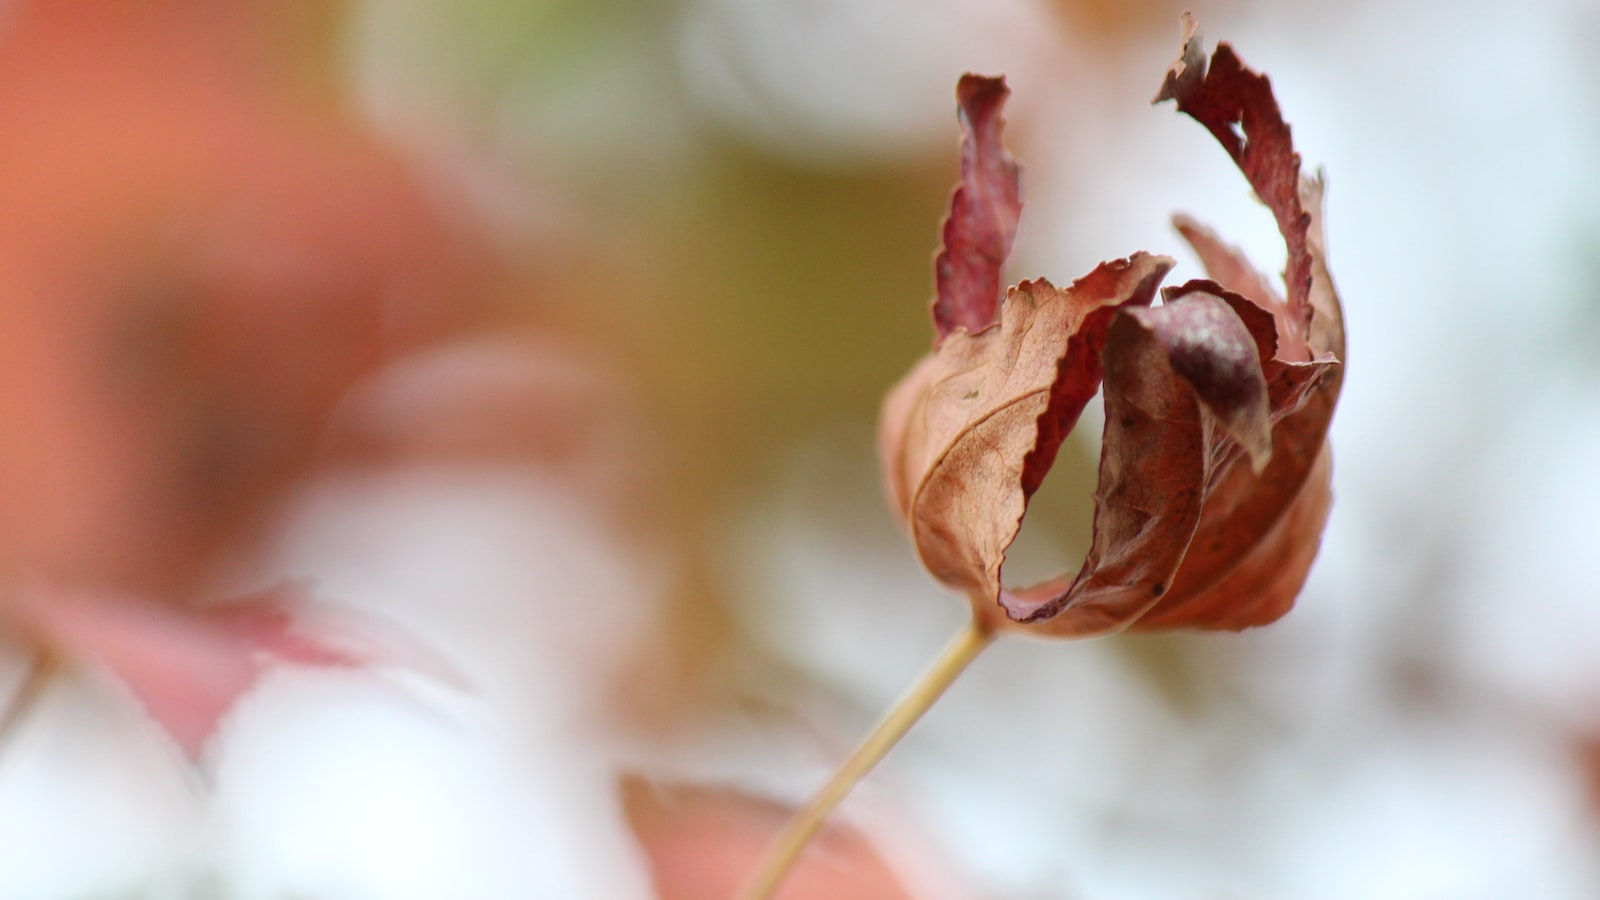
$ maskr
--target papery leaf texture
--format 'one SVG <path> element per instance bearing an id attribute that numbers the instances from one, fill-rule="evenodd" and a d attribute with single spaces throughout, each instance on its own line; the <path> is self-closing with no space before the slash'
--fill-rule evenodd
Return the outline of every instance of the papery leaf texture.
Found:
<path id="1" fill-rule="evenodd" d="M 957 95 L 965 127 L 962 172 L 936 267 L 935 348 L 888 394 L 880 417 L 879 444 L 889 498 L 931 575 L 969 598 L 980 623 L 1049 636 L 1082 637 L 1133 629 L 1242 629 L 1272 622 L 1290 609 L 1310 570 L 1331 505 L 1331 458 L 1325 439 L 1340 387 L 1345 350 L 1342 311 L 1327 269 L 1321 218 L 1322 179 L 1305 177 L 1267 78 L 1246 68 L 1225 42 L 1206 60 L 1195 23 L 1184 15 L 1182 54 L 1169 70 L 1156 102 L 1169 101 L 1213 132 L 1274 216 L 1288 250 L 1284 293 L 1209 229 L 1184 215 L 1174 221 L 1210 276 L 1155 293 L 1172 260 L 1142 252 L 1101 266 L 1063 290 L 1038 279 L 1007 290 L 993 323 L 984 322 L 980 277 L 946 278 L 946 260 L 972 258 L 972 247 L 1009 247 L 1020 205 L 1014 199 L 986 217 L 973 211 L 972 197 L 988 196 L 996 179 L 978 160 L 1010 159 L 997 143 L 999 108 L 1007 93 L 999 80 L 963 78 Z M 1091 545 L 1079 572 L 1015 590 L 1004 586 L 1001 569 L 1028 506 L 1065 438 L 1098 389 L 1106 410 Z M 973 238 L 994 221 L 1009 222 L 1004 243 Z"/>
<path id="2" fill-rule="evenodd" d="M 998 598 L 1004 553 L 1017 535 L 1028 500 L 1053 462 L 1057 450 L 1100 385 L 1102 355 L 1114 314 L 1122 305 L 1149 305 L 1172 260 L 1140 253 L 1129 259 L 1106 263 L 1065 289 L 1044 281 L 1024 282 L 1007 293 L 999 326 L 973 335 L 956 332 L 894 389 L 886 400 L 880 439 L 892 500 L 909 527 L 924 565 L 940 581 L 973 597 Z"/>

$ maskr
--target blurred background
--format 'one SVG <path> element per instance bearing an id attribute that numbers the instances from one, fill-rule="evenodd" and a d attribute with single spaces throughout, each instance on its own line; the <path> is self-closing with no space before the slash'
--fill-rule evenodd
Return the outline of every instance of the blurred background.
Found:
<path id="1" fill-rule="evenodd" d="M 1284 256 L 1270 219 L 1204 129 L 1150 100 L 1177 48 L 1179 3 L 1084 0 L 420 0 L 96 3 L 13 0 L 0 11 L 0 697 L 17 695 L 0 736 L 0 896 L 20 898 L 601 898 L 726 896 L 776 828 L 955 632 L 966 611 L 919 570 L 882 497 L 872 437 L 879 398 L 928 347 L 932 253 L 958 167 L 953 85 L 964 70 L 1009 76 L 1008 143 L 1024 167 L 1024 221 L 1006 277 L 1068 280 L 1139 248 L 1179 257 L 1178 280 L 1198 272 L 1167 222 L 1180 209 L 1207 221 L 1272 270 Z M 989 651 L 862 789 L 788 897 L 1318 900 L 1600 897 L 1600 310 L 1592 287 L 1600 273 L 1600 8 L 1585 0 L 1456 4 L 1221 1 L 1191 5 L 1205 32 L 1269 75 L 1307 165 L 1326 168 L 1331 265 L 1346 306 L 1352 359 L 1334 430 L 1336 508 L 1310 583 L 1288 619 L 1246 635 L 1123 637 L 1063 645 L 1008 639 Z M 1098 428 L 1086 421 L 1036 500 L 1009 576 L 1019 582 L 1075 568 L 1086 542 Z"/>

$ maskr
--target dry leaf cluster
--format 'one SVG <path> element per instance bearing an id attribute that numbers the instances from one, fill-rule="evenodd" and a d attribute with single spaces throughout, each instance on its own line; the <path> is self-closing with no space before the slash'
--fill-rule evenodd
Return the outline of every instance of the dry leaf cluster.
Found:
<path id="1" fill-rule="evenodd" d="M 1214 134 L 1275 218 L 1288 250 L 1284 293 L 1205 226 L 1179 215 L 1175 225 L 1200 258 L 1210 278 L 1159 289 L 1173 260 L 1143 252 L 1105 263 L 1063 288 L 1040 278 L 1001 290 L 1001 275 L 1020 217 L 1017 165 L 1001 144 L 1001 109 L 1008 92 L 1002 79 L 965 75 L 956 92 L 963 129 L 962 171 L 936 262 L 935 347 L 887 396 L 880 420 L 880 449 L 891 506 L 909 530 L 923 564 L 938 581 L 966 595 L 984 627 L 1077 638 L 1129 629 L 1241 629 L 1272 622 L 1289 610 L 1315 555 L 1330 506 L 1331 460 L 1325 437 L 1342 380 L 1343 316 L 1327 270 L 1321 219 L 1322 180 L 1305 176 L 1266 77 L 1243 66 L 1226 42 L 1207 61 L 1193 20 L 1185 17 L 1182 55 L 1169 70 L 1155 102 L 1171 101 Z M 1001 569 L 1028 507 L 1064 441 L 1097 391 L 1104 396 L 1105 420 L 1091 545 L 1079 572 L 1016 589 L 1005 586 Z"/>

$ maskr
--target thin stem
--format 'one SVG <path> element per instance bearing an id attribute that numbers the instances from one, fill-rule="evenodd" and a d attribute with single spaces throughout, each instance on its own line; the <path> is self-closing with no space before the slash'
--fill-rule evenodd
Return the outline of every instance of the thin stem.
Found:
<path id="1" fill-rule="evenodd" d="M 806 806 L 792 817 L 770 846 L 761 866 L 739 895 L 740 900 L 769 900 L 775 893 L 811 839 L 821 828 L 830 814 L 845 798 L 857 783 L 876 766 L 970 664 L 994 640 L 995 632 L 975 619 L 967 623 L 918 682 L 886 715 Z"/>
<path id="2" fill-rule="evenodd" d="M 0 746 L 13 737 L 15 731 L 41 694 L 57 668 L 56 658 L 49 652 L 41 650 L 35 653 L 29 664 L 22 680 L 0 712 Z"/>

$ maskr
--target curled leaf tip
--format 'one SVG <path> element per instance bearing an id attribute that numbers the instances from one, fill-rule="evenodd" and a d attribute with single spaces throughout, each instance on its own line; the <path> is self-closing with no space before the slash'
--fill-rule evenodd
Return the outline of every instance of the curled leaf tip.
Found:
<path id="1" fill-rule="evenodd" d="M 962 130 L 961 181 L 952 196 L 950 211 L 942 229 L 943 243 L 935 261 L 936 292 L 932 312 L 939 342 L 958 329 L 976 333 L 995 323 L 1002 294 L 1002 267 L 1012 248 L 1020 212 L 1018 164 L 1002 144 L 1003 106 L 1010 92 L 1003 78 L 967 74 L 961 77 L 957 87 L 958 115 Z"/>
<path id="2" fill-rule="evenodd" d="M 1181 34 L 1179 56 L 1169 67 L 1163 83 L 1150 103 L 1157 104 L 1191 91 L 1194 83 L 1204 79 L 1207 61 L 1201 48 L 1202 41 L 1198 24 L 1189 11 L 1185 9 L 1180 16 Z"/>

